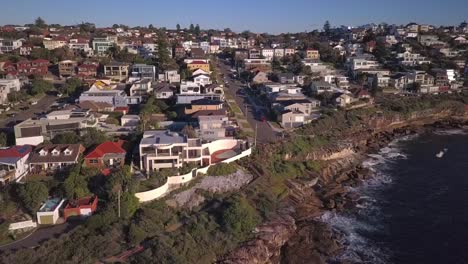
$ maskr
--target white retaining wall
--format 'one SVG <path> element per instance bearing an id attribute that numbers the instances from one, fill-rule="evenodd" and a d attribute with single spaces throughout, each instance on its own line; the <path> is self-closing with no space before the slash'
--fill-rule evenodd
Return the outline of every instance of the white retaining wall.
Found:
<path id="1" fill-rule="evenodd" d="M 213 164 L 202 168 L 194 169 L 190 172 L 184 175 L 181 175 L 168 177 L 167 182 L 163 185 L 155 189 L 149 191 L 137 193 L 135 195 L 139 200 L 139 202 L 146 202 L 151 201 L 157 199 L 161 197 L 167 193 L 170 185 L 176 185 L 183 184 L 189 182 L 193 179 L 193 175 L 200 173 L 206 174 L 211 166 L 216 164 Z M 230 163 L 245 157 L 249 156 L 252 152 L 252 148 L 250 148 L 235 156 L 225 160 L 220 163 Z M 221 142 L 213 146 L 214 151 L 209 153 L 215 152 L 222 149 L 226 149 L 226 146 L 231 146 L 233 140 L 218 140 L 221 141 L 231 141 L 231 142 Z M 232 147 L 232 148 L 237 145 L 237 141 Z"/>
<path id="2" fill-rule="evenodd" d="M 27 228 L 33 228 L 37 227 L 37 223 L 32 221 L 33 220 L 27 220 L 29 221 L 24 221 L 15 223 L 11 223 L 9 227 L 9 231 L 10 231 Z"/>

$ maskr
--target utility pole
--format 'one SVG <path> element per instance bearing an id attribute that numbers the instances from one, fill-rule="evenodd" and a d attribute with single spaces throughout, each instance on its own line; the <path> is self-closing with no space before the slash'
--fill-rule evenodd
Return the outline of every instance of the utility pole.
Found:
<path id="1" fill-rule="evenodd" d="M 121 190 L 119 188 L 118 193 L 118 218 L 122 217 L 121 216 L 121 212 L 120 201 Z"/>
<path id="2" fill-rule="evenodd" d="M 255 132 L 254 145 L 256 148 L 257 142 L 256 144 L 257 140 L 257 131 L 258 123 L 256 123 L 255 128 Z"/>

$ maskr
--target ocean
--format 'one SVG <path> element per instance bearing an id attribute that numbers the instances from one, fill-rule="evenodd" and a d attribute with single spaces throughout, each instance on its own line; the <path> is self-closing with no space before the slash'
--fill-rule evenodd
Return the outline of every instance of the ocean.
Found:
<path id="1" fill-rule="evenodd" d="M 420 263 L 454 264 L 468 263 L 468 131 L 460 130 L 440 130 L 432 133 L 410 136 L 396 140 L 376 154 L 371 154 L 363 165 L 373 171 L 374 177 L 361 186 L 349 190 L 359 193 L 361 197 L 356 208 L 352 210 L 338 213 L 330 212 L 325 214 L 322 219 L 343 235 L 344 252 L 337 260 L 350 260 L 356 263 L 384 264 L 389 263 L 415 264 Z"/>

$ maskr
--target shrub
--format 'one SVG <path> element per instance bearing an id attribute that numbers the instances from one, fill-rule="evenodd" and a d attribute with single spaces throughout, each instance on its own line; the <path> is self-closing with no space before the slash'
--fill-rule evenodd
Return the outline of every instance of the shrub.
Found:
<path id="1" fill-rule="evenodd" d="M 210 167 L 208 170 L 207 174 L 213 176 L 220 176 L 229 175 L 235 173 L 237 170 L 237 166 L 236 166 L 232 164 L 225 163 L 221 163 Z"/>

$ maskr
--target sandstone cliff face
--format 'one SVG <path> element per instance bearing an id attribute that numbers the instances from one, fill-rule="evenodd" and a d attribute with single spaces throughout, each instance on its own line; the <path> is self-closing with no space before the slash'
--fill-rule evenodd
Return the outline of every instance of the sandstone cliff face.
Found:
<path id="1" fill-rule="evenodd" d="M 258 229 L 254 238 L 228 254 L 220 263 L 327 263 L 328 259 L 341 251 L 341 246 L 336 242 L 339 240 L 328 226 L 316 220 L 325 210 L 340 210 L 346 207 L 348 203 L 358 198 L 346 192 L 346 186 L 353 185 L 367 177 L 369 173 L 360 167 L 366 152 L 377 150 L 386 145 L 396 137 L 418 132 L 422 126 L 451 118 L 452 111 L 444 111 L 436 114 L 431 111 L 424 111 L 405 117 L 398 116 L 388 117 L 383 116 L 370 119 L 362 130 L 351 133 L 342 142 L 299 156 L 294 156 L 291 152 L 283 156 L 284 160 L 320 160 L 326 163 L 317 179 L 308 183 L 291 181 L 288 185 L 289 189 L 289 194 L 278 211 L 278 217 L 261 225 Z M 466 122 L 468 115 L 457 116 L 457 122 Z"/>

